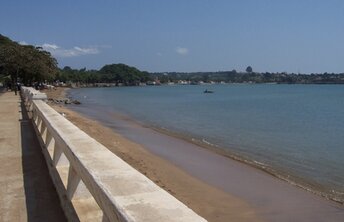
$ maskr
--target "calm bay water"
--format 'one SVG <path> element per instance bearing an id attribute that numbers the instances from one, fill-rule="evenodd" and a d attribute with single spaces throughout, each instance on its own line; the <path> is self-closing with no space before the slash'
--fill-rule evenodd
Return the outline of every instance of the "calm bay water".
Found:
<path id="1" fill-rule="evenodd" d="M 289 176 L 291 181 L 303 183 L 343 201 L 344 193 L 344 85 L 228 85 L 135 87 L 99 88 L 87 88 L 71 90 L 70 95 L 84 103 L 80 106 L 86 112 L 96 106 L 107 110 L 126 114 L 135 119 L 139 120 L 146 125 L 163 128 L 209 143 L 256 162 L 260 165 Z M 204 89 L 216 91 L 212 94 L 203 94 Z"/>

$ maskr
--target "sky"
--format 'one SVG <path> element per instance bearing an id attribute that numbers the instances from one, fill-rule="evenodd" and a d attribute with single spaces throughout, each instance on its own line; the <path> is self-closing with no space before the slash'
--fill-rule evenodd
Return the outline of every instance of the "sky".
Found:
<path id="1" fill-rule="evenodd" d="M 104 64 L 124 63 L 149 72 L 172 72 L 218 71 L 231 70 L 244 71 L 249 64 L 256 71 L 261 72 L 316 73 L 331 72 L 340 73 L 344 72 L 344 0 L 170 0 L 52 0 L 1 0 L 0 9 L 0 33 L 20 43 L 41 46 L 56 58 L 60 67 L 69 66 L 75 68 L 100 69 Z"/>

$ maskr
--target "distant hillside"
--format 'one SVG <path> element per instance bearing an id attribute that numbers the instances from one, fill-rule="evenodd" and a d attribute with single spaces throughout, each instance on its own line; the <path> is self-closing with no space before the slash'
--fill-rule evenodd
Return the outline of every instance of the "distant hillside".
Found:
<path id="1" fill-rule="evenodd" d="M 159 79 L 161 83 L 170 82 L 176 82 L 182 80 L 189 81 L 193 83 L 204 82 L 215 82 L 238 83 L 268 83 L 305 84 L 344 84 L 344 73 L 338 74 L 331 73 L 315 74 L 298 74 L 276 73 L 264 72 L 266 73 L 250 72 L 237 72 L 234 70 L 230 71 L 212 72 L 197 72 L 189 73 L 181 72 L 159 73 L 152 73 L 151 75 L 153 79 Z"/>
<path id="2" fill-rule="evenodd" d="M 99 70 L 73 69 L 67 66 L 62 69 L 58 69 L 56 59 L 52 57 L 50 53 L 44 50 L 40 47 L 29 45 L 21 45 L 5 36 L 0 34 L 0 81 L 14 82 L 19 81 L 25 84 L 31 84 L 35 82 L 51 82 L 56 81 L 80 83 L 84 84 L 105 83 L 111 83 L 117 85 L 125 85 L 129 86 L 152 81 L 159 83 L 186 81 L 191 84 L 198 84 L 202 82 L 251 83 L 284 83 L 293 84 L 297 83 L 306 84 L 344 84 L 344 73 L 336 74 L 332 73 L 314 74 L 300 74 L 274 73 L 266 72 L 264 73 L 254 72 L 251 66 L 246 67 L 246 72 L 237 72 L 236 70 L 215 72 L 194 72 L 190 73 L 180 72 L 158 73 L 149 73 L 125 64 L 109 64 L 105 65 Z"/>
<path id="3" fill-rule="evenodd" d="M 104 66 L 99 70 L 87 70 L 84 68 L 79 70 L 71 68 L 67 66 L 60 70 L 59 75 L 58 73 L 57 79 L 64 82 L 68 82 L 69 81 L 89 84 L 94 83 L 112 83 L 130 86 L 131 85 L 137 85 L 143 82 L 146 82 L 150 80 L 149 73 L 147 72 L 141 71 L 134 67 L 129 66 L 124 64 L 109 64 Z"/>

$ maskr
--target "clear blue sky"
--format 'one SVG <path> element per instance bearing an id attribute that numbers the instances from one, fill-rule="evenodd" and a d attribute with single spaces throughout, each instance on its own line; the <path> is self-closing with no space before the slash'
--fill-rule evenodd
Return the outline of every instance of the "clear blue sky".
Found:
<path id="1" fill-rule="evenodd" d="M 67 65 L 76 68 L 101 68 L 104 64 L 117 63 L 125 63 L 149 71 L 193 71 L 244 70 L 249 64 L 257 71 L 316 73 L 329 72 L 344 72 L 344 0 L 189 0 L 78 0 L 60 0 L 56 1 L 42 0 L 2 0 L 0 8 L 0 33 L 18 42 L 43 46 L 57 58 L 60 68 Z"/>

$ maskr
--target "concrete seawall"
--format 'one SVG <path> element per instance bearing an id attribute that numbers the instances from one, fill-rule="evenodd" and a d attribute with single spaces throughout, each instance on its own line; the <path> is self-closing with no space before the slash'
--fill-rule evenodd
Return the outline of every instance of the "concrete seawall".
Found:
<path id="1" fill-rule="evenodd" d="M 186 206 L 111 152 L 105 147 L 86 134 L 45 103 L 46 95 L 28 87 L 22 87 L 22 93 L 27 109 L 31 116 L 36 133 L 39 140 L 53 181 L 58 192 L 62 207 L 69 221 L 206 221 Z"/>

